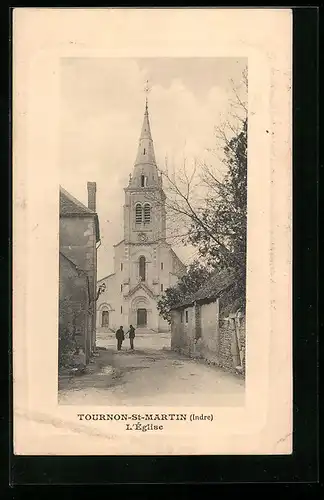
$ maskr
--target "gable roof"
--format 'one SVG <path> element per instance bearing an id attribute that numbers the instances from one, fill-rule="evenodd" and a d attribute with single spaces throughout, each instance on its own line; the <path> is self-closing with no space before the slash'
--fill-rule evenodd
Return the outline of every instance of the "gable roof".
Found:
<path id="1" fill-rule="evenodd" d="M 178 263 L 181 267 L 186 268 L 186 266 L 179 257 L 172 247 L 170 247 L 171 254 L 172 254 L 174 258 Z"/>
<path id="2" fill-rule="evenodd" d="M 77 272 L 82 274 L 86 276 L 87 276 L 87 274 L 83 269 L 76 265 L 74 261 L 73 261 L 69 258 L 61 251 L 59 251 L 59 256 L 64 260 L 69 263 L 70 266 L 74 268 Z"/>
<path id="3" fill-rule="evenodd" d="M 115 273 L 112 273 L 108 275 L 103 277 L 103 278 L 98 279 L 97 282 L 100 283 L 100 282 L 105 280 L 109 278 L 110 277 L 115 275 Z"/>
<path id="4" fill-rule="evenodd" d="M 150 289 L 143 281 L 140 281 L 137 285 L 126 294 L 126 297 L 130 297 L 132 295 L 138 290 L 142 288 L 149 296 L 153 298 L 154 296 L 153 292 Z"/>
<path id="5" fill-rule="evenodd" d="M 87 207 L 81 202 L 73 196 L 60 185 L 60 207 L 59 209 L 60 213 L 60 217 L 79 216 L 90 216 L 94 217 L 95 221 L 96 231 L 96 241 L 98 242 L 100 239 L 99 221 L 97 213 Z"/>
<path id="6" fill-rule="evenodd" d="M 236 276 L 233 271 L 229 270 L 223 270 L 213 273 L 212 275 L 202 287 L 198 291 L 194 293 L 189 295 L 173 307 L 171 309 L 175 309 L 191 305 L 195 302 L 209 302 L 214 300 L 218 298 L 224 292 L 231 287 L 236 283 Z"/>
<path id="7" fill-rule="evenodd" d="M 114 245 L 113 246 L 113 247 L 117 247 L 122 244 L 125 240 L 124 239 L 120 241 L 116 244 Z"/>
<path id="8" fill-rule="evenodd" d="M 83 214 L 95 215 L 95 213 L 74 197 L 70 193 L 60 186 L 60 215 Z"/>

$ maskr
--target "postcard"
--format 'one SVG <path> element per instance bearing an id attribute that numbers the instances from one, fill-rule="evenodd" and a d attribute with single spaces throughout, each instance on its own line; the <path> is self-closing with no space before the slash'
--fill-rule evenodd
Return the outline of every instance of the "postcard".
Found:
<path id="1" fill-rule="evenodd" d="M 290 9 L 109 9 L 67 9 L 15 8 L 13 24 L 13 354 L 14 454 L 23 455 L 270 455 L 292 454 L 292 14 Z"/>

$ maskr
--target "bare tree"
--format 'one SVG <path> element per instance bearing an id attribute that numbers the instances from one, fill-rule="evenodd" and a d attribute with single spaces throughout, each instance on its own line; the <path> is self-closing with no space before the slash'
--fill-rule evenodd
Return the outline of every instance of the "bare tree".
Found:
<path id="1" fill-rule="evenodd" d="M 235 85 L 232 80 L 232 97 L 229 103 L 229 112 L 227 117 L 219 126 L 215 127 L 215 148 L 209 151 L 217 161 L 208 164 L 196 158 L 189 165 L 186 157 L 177 170 L 177 176 L 170 175 L 168 167 L 160 171 L 166 194 L 165 204 L 168 224 L 168 239 L 192 245 L 197 247 L 201 258 L 205 259 L 207 263 L 219 267 L 230 267 L 241 271 L 245 275 L 246 239 L 246 191 L 247 157 L 247 118 L 248 108 L 247 99 L 248 81 L 246 68 L 243 72 L 240 85 Z M 148 197 L 156 197 L 152 192 Z M 155 202 L 160 201 L 155 198 Z"/>

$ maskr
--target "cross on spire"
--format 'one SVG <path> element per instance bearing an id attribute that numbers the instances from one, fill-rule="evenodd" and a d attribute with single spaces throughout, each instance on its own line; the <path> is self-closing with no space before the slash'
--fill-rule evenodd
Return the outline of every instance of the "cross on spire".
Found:
<path id="1" fill-rule="evenodd" d="M 151 87 L 149 86 L 149 82 L 150 81 L 146 80 L 145 87 L 144 86 L 144 91 L 146 95 L 146 112 L 148 108 L 148 95 L 151 90 Z"/>
<path id="2" fill-rule="evenodd" d="M 147 79 L 145 85 L 144 90 L 147 94 L 148 93 L 150 92 L 151 88 L 149 85 L 149 81 Z"/>

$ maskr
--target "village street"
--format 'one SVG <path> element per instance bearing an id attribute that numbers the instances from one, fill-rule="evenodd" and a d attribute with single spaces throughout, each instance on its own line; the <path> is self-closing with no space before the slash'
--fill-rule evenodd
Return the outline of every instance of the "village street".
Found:
<path id="1" fill-rule="evenodd" d="M 170 334 L 149 334 L 137 335 L 135 339 L 135 351 L 130 351 L 128 338 L 123 342 L 122 351 L 117 352 L 114 334 L 97 334 L 97 344 L 99 355 L 88 367 L 88 372 L 84 375 L 60 379 L 59 403 L 71 405 L 124 405 L 128 406 L 153 405 L 164 405 L 175 406 L 179 405 L 202 406 L 244 406 L 244 383 L 242 379 L 203 362 L 189 359 L 170 350 Z"/>

